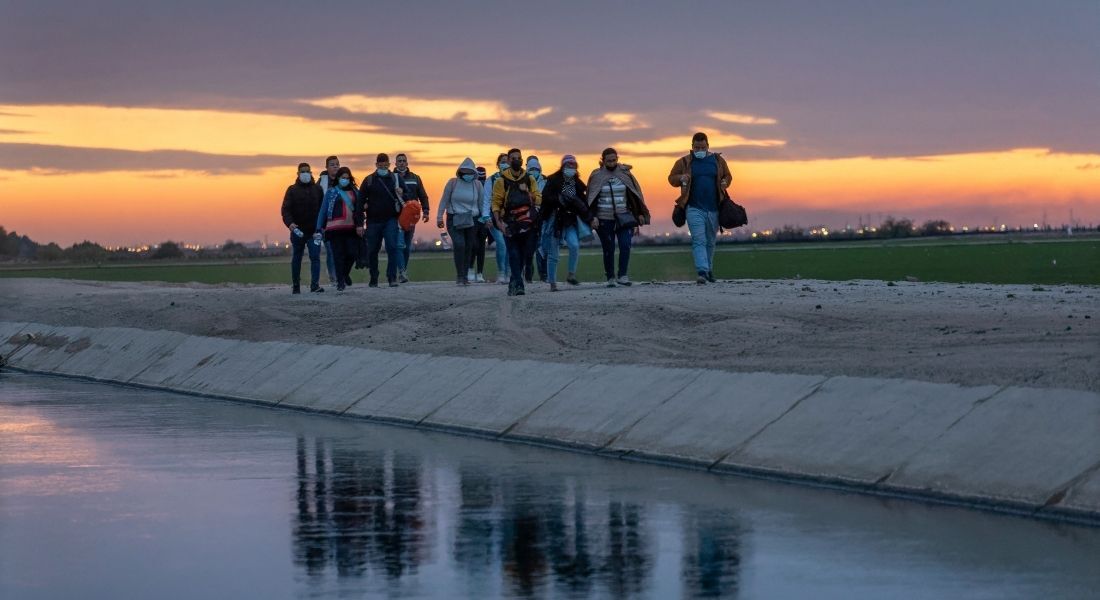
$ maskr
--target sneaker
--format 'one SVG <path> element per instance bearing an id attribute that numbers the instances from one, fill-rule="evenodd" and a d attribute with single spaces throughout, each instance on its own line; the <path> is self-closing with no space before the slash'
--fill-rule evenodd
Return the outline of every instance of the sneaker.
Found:
<path id="1" fill-rule="evenodd" d="M 606 287 L 611 288 L 617 287 L 616 286 L 616 280 L 613 278 L 608 278 L 607 281 Z"/>
<path id="2" fill-rule="evenodd" d="M 476 278 L 476 275 L 474 269 L 470 268 L 472 269 L 468 269 L 466 280 L 468 282 L 474 282 Z"/>
<path id="3" fill-rule="evenodd" d="M 705 285 L 707 282 L 706 272 L 702 271 L 698 271 L 697 280 L 696 278 L 696 283 L 700 285 Z"/>
<path id="4" fill-rule="evenodd" d="M 299 294 L 301 293 L 300 286 L 299 284 L 295 284 L 293 285 L 292 286 L 292 294 Z"/>
<path id="5" fill-rule="evenodd" d="M 399 285 L 396 280 L 389 280 L 388 283 L 388 287 L 394 288 L 399 286 L 397 285 Z"/>
<path id="6" fill-rule="evenodd" d="M 525 290 L 524 286 L 522 284 L 518 285 L 514 294 L 516 296 L 521 296 L 525 295 Z"/>
<path id="7" fill-rule="evenodd" d="M 567 279 L 567 283 L 574 286 L 577 286 L 581 283 L 579 281 L 573 273 L 569 273 Z"/>
<path id="8" fill-rule="evenodd" d="M 485 281 L 484 277 L 482 273 L 477 273 L 475 277 L 475 282 L 478 283 L 485 283 Z"/>
<path id="9" fill-rule="evenodd" d="M 550 285 L 550 290 L 551 292 L 555 292 L 559 291 L 558 287 L 556 282 L 551 282 Z"/>
<path id="10" fill-rule="evenodd" d="M 497 280 L 500 285 L 508 285 L 510 281 L 509 273 L 505 273 L 498 276 Z"/>
<path id="11" fill-rule="evenodd" d="M 712 283 L 716 283 L 717 281 L 712 271 L 708 271 L 705 276 L 708 282 Z"/>
<path id="12" fill-rule="evenodd" d="M 398 279 L 399 283 L 408 283 L 409 281 L 406 270 L 402 270 L 399 274 L 399 278 Z"/>
<path id="13" fill-rule="evenodd" d="M 336 288 L 337 291 L 340 292 L 345 291 L 345 285 L 343 284 L 338 284 Z"/>
<path id="14" fill-rule="evenodd" d="M 379 287 L 377 279 L 371 279 L 369 282 L 368 286 L 371 288 L 377 288 Z"/>
<path id="15" fill-rule="evenodd" d="M 320 285 L 312 285 L 310 291 L 312 293 L 322 293 L 326 290 L 324 288 L 319 286 Z"/>
<path id="16" fill-rule="evenodd" d="M 623 286 L 631 286 L 632 284 L 628 276 L 624 275 L 617 278 L 617 284 Z"/>
<path id="17" fill-rule="evenodd" d="M 516 286 L 513 284 L 509 282 L 508 284 L 508 288 L 507 295 L 510 296 L 514 296 L 516 291 Z"/>
<path id="18" fill-rule="evenodd" d="M 468 283 L 466 279 L 462 277 L 458 277 L 456 280 L 456 285 L 461 286 L 465 285 Z"/>

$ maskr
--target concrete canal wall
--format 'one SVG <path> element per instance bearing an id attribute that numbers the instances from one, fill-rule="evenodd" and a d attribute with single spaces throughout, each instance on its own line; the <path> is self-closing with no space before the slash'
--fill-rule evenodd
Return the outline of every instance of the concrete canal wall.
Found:
<path id="1" fill-rule="evenodd" d="M 726 472 L 800 481 L 871 493 L 954 503 L 1049 518 L 1100 524 L 1100 394 L 1072 390 L 990 386 L 970 387 L 907 380 L 755 373 L 613 365 L 564 364 L 408 354 L 350 347 L 276 342 L 252 342 L 137 329 L 67 327 L 0 321 L 0 353 L 6 368 L 96 380 L 560 447 L 625 458 L 658 461 Z"/>

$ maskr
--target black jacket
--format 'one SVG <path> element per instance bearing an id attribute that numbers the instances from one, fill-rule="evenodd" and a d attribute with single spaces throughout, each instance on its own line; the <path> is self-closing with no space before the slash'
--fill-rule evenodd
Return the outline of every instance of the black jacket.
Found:
<path id="1" fill-rule="evenodd" d="M 409 170 L 402 175 L 399 171 L 397 174 L 398 178 L 403 188 L 403 199 L 407 201 L 415 198 L 420 202 L 424 216 L 430 214 L 429 198 L 427 194 L 421 176 Z"/>
<path id="2" fill-rule="evenodd" d="M 360 188 L 360 200 L 365 208 L 367 222 L 379 223 L 398 216 L 399 212 L 395 183 L 396 180 L 392 172 L 385 177 L 379 177 L 375 172 L 367 176 Z"/>
<path id="3" fill-rule="evenodd" d="M 574 197 L 563 197 L 561 192 L 564 181 L 564 175 L 560 169 L 548 177 L 542 193 L 542 202 L 540 216 L 540 220 L 546 220 L 556 215 L 555 230 L 559 236 L 564 228 L 575 226 L 578 219 L 582 219 L 586 222 L 590 220 L 588 207 L 585 201 L 587 190 L 584 182 L 578 177 L 574 177 L 576 184 L 576 193 Z"/>
<path id="4" fill-rule="evenodd" d="M 317 218 L 323 201 L 323 192 L 320 185 L 314 181 L 308 184 L 303 184 L 298 181 L 288 187 L 285 193 L 281 208 L 281 213 L 284 224 L 288 227 L 292 223 L 296 224 L 306 236 L 311 236 L 315 231 Z"/>

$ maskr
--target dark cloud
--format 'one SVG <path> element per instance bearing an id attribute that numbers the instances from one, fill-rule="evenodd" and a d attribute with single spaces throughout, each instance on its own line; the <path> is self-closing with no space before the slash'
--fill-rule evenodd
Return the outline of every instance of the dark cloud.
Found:
<path id="1" fill-rule="evenodd" d="M 57 173 L 121 171 L 185 170 L 212 173 L 249 172 L 276 166 L 287 166 L 293 168 L 305 158 L 294 156 L 263 155 L 245 156 L 220 155 L 185 151 L 134 151 L 94 148 L 78 148 L 47 145 L 12 143 L 0 143 L 0 170 L 24 170 L 37 169 Z M 320 164 L 324 158 L 317 158 L 314 162 Z"/>

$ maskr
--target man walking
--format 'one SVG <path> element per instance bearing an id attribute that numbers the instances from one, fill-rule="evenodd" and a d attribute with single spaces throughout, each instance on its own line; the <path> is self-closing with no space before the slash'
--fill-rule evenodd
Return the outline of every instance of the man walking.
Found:
<path id="1" fill-rule="evenodd" d="M 420 176 L 410 170 L 408 158 L 405 153 L 400 153 L 395 156 L 395 171 L 398 186 L 402 191 L 401 199 L 405 202 L 413 200 L 418 200 L 421 206 L 422 222 L 426 224 L 429 220 L 429 199 L 422 180 Z M 398 236 L 402 236 L 403 247 L 403 263 L 404 267 L 398 274 L 399 283 L 405 283 L 409 281 L 407 275 L 415 231 L 415 226 L 407 230 L 399 230 Z"/>
<path id="2" fill-rule="evenodd" d="M 541 194 L 536 180 L 523 168 L 524 164 L 521 150 L 513 148 L 507 154 L 509 168 L 505 170 L 493 185 L 492 198 L 492 210 L 495 224 L 505 237 L 508 253 L 511 278 L 509 284 L 508 296 L 525 295 L 524 276 L 524 266 L 532 262 L 537 236 L 537 211 L 541 201 Z"/>
<path id="3" fill-rule="evenodd" d="M 308 253 L 310 264 L 310 292 L 325 292 L 319 285 L 320 267 L 320 245 L 312 239 L 316 229 L 316 223 L 323 199 L 323 193 L 320 186 L 313 179 L 310 165 L 304 162 L 299 164 L 297 180 L 286 189 L 281 208 L 281 213 L 284 224 L 289 229 L 292 252 L 291 274 L 292 278 L 292 294 L 300 294 L 301 263 L 304 251 L 308 248 Z"/>
<path id="4" fill-rule="evenodd" d="M 686 208 L 686 220 L 692 240 L 692 251 L 698 284 L 715 283 L 716 279 L 713 272 L 713 265 L 718 229 L 718 209 L 726 190 L 731 183 L 732 177 L 726 160 L 721 155 L 709 152 L 709 141 L 705 133 L 699 132 L 693 135 L 691 152 L 674 163 L 668 178 L 670 185 L 680 188 L 681 193 L 676 202 L 677 207 Z"/>

